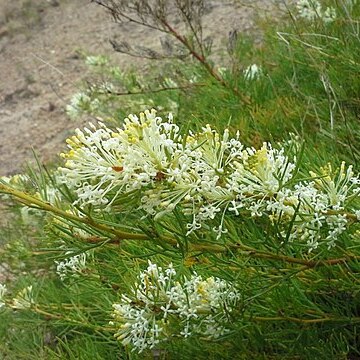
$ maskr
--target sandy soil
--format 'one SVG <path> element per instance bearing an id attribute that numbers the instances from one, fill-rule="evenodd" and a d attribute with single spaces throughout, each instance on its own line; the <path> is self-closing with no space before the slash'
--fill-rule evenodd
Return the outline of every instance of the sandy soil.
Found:
<path id="1" fill-rule="evenodd" d="M 134 59 L 118 53 L 114 53 L 108 40 L 115 36 L 120 39 L 125 39 L 131 43 L 160 46 L 159 36 L 145 29 L 129 24 L 116 25 L 102 8 L 87 0 L 0 0 L 0 175 L 10 175 L 20 171 L 25 163 L 33 158 L 31 148 L 35 149 L 43 161 L 49 161 L 63 149 L 65 139 L 75 127 L 82 125 L 80 121 L 70 120 L 64 110 L 72 94 L 76 92 L 80 81 L 86 77 L 86 67 L 79 56 L 79 52 L 90 54 L 109 54 L 114 62 L 125 68 L 129 63 L 137 65 L 141 71 L 144 61 Z M 273 16 L 278 10 L 277 0 L 238 1 L 234 2 L 209 0 L 209 13 L 204 17 L 205 33 L 215 36 L 216 48 L 220 48 L 231 30 L 255 32 L 254 23 L 255 16 Z"/>

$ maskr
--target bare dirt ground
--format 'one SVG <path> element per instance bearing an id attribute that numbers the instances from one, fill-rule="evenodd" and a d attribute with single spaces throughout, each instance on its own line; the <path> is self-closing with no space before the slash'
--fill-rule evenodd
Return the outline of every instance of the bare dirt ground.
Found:
<path id="1" fill-rule="evenodd" d="M 64 110 L 72 94 L 77 93 L 80 81 L 86 77 L 86 67 L 78 52 L 94 55 L 105 54 L 110 56 L 115 63 L 125 68 L 130 64 L 138 67 L 140 72 L 145 62 L 114 52 L 108 40 L 113 37 L 146 45 L 159 45 L 160 41 L 158 35 L 131 24 L 115 24 L 107 13 L 99 6 L 86 0 L 0 0 L 0 176 L 13 174 L 21 171 L 25 163 L 33 158 L 31 149 L 34 148 L 44 162 L 51 160 L 64 148 L 64 139 L 69 136 L 74 128 L 82 125 L 80 121 L 70 120 Z M 279 10 L 279 5 L 282 1 L 271 0 L 221 1 L 209 0 L 208 12 L 204 19 L 205 32 L 215 37 L 217 49 L 224 43 L 230 30 L 252 32 L 256 31 L 254 19 L 259 16 L 274 16 Z"/>

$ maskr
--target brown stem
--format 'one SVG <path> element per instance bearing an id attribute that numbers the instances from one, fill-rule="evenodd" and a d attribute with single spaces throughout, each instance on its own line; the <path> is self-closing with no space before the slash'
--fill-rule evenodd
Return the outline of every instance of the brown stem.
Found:
<path id="1" fill-rule="evenodd" d="M 355 222 L 357 222 L 359 221 L 356 215 L 355 214 L 342 211 L 328 210 L 326 210 L 321 213 L 324 215 L 345 215 L 346 217 L 347 218 Z"/>
<path id="2" fill-rule="evenodd" d="M 360 260 L 360 256 L 351 255 L 338 258 L 329 259 L 325 260 L 309 260 L 296 258 L 288 256 L 275 254 L 268 252 L 263 252 L 242 244 L 235 244 L 224 246 L 220 245 L 194 244 L 190 244 L 189 249 L 190 251 L 197 252 L 197 251 L 206 252 L 221 253 L 229 251 L 244 251 L 245 255 L 255 258 L 286 262 L 286 263 L 302 265 L 308 268 L 315 268 L 321 266 L 329 266 L 345 264 L 349 261 Z"/>
<path id="3" fill-rule="evenodd" d="M 31 195 L 21 191 L 12 188 L 4 184 L 0 183 L 0 192 L 6 193 L 14 196 L 17 200 L 25 205 L 29 206 L 33 206 L 35 205 L 42 210 L 52 213 L 61 217 L 75 222 L 79 222 L 87 225 L 93 228 L 107 232 L 115 235 L 116 241 L 128 239 L 131 240 L 150 240 L 146 234 L 132 233 L 121 231 L 109 226 L 95 222 L 92 218 L 88 217 L 80 217 L 65 211 L 54 206 L 47 202 L 41 200 Z M 167 237 L 161 240 L 163 240 L 173 245 L 177 244 L 176 240 L 171 238 Z"/>
<path id="4" fill-rule="evenodd" d="M 329 317 L 313 319 L 304 319 L 293 317 L 265 317 L 255 316 L 250 318 L 250 320 L 259 321 L 284 321 L 300 323 L 305 324 L 312 324 L 328 322 L 349 322 L 353 323 L 356 322 L 360 322 L 360 317 L 344 318 L 346 317 L 339 318 L 335 318 Z"/>
<path id="5" fill-rule="evenodd" d="M 113 331 L 113 329 L 108 327 L 104 327 L 90 324 L 83 323 L 83 322 L 72 319 L 60 314 L 56 314 L 52 313 L 40 308 L 39 306 L 34 306 L 29 309 L 36 313 L 43 316 L 48 320 L 53 319 L 62 320 L 76 326 L 86 327 L 97 331 Z"/>
<path id="6" fill-rule="evenodd" d="M 196 40 L 196 42 L 200 50 L 202 56 L 204 56 L 204 53 L 203 44 L 201 40 L 202 38 L 202 28 L 201 26 L 199 27 L 200 31 L 200 37 L 199 39 L 198 33 L 194 27 L 192 22 L 191 20 L 184 10 L 184 9 L 181 4 L 181 2 L 182 1 L 176 0 L 176 4 L 181 13 L 184 20 L 185 20 L 189 27 Z"/>
<path id="7" fill-rule="evenodd" d="M 93 228 L 107 232 L 114 235 L 107 243 L 118 243 L 124 240 L 152 240 L 152 238 L 145 234 L 124 232 L 96 222 L 92 219 L 88 217 L 80 217 L 60 209 L 35 197 L 18 190 L 12 188 L 4 184 L 0 183 L 0 192 L 11 194 L 18 199 L 18 201 L 28 206 L 36 206 L 43 210 L 75 222 L 81 222 Z M 213 244 L 189 244 L 189 252 L 201 252 L 224 253 L 230 251 L 244 251 L 247 256 L 262 259 L 286 262 L 286 263 L 303 265 L 309 268 L 313 268 L 321 266 L 329 266 L 345 264 L 349 261 L 360 260 L 360 256 L 350 255 L 339 258 L 324 260 L 312 260 L 300 259 L 282 255 L 259 251 L 251 247 L 239 243 L 225 246 Z M 160 240 L 173 246 L 177 246 L 178 242 L 176 239 L 168 236 L 159 236 Z M 96 243 L 107 240 L 101 238 L 91 237 L 88 242 Z"/>
<path id="8" fill-rule="evenodd" d="M 118 9 L 115 9 L 110 6 L 103 3 L 102 1 L 98 0 L 90 0 L 93 2 L 103 7 L 110 12 L 110 13 L 113 17 L 115 21 L 120 21 L 121 23 L 121 17 L 131 22 L 142 26 L 147 27 L 153 30 L 162 31 L 162 29 L 145 22 L 137 20 L 129 16 L 122 12 L 117 12 L 116 10 Z"/>
<path id="9" fill-rule="evenodd" d="M 187 48 L 192 56 L 200 62 L 214 79 L 216 79 L 224 88 L 229 88 L 229 84 L 226 82 L 224 80 L 215 70 L 206 59 L 204 56 L 195 51 L 193 47 L 186 38 L 180 34 L 164 19 L 162 19 L 162 23 L 169 32 L 171 34 Z M 245 105 L 251 105 L 251 101 L 249 97 L 239 92 L 237 88 L 231 88 L 234 92 L 241 100 Z"/>
<path id="10" fill-rule="evenodd" d="M 200 83 L 195 84 L 194 82 L 194 84 L 183 86 L 173 87 L 169 87 L 157 89 L 153 89 L 139 91 L 135 91 L 119 92 L 108 90 L 105 92 L 111 95 L 121 96 L 132 95 L 144 94 L 153 93 L 157 93 L 165 91 L 181 90 L 185 90 L 194 87 L 202 87 L 206 86 L 206 84 Z"/>

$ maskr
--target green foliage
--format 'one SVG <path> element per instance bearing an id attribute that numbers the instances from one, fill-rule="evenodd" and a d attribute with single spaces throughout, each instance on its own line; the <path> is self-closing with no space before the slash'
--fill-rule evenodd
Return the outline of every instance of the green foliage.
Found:
<path id="1" fill-rule="evenodd" d="M 15 207 L 9 226 L 1 230 L 1 263 L 6 266 L 7 275 L 1 282 L 8 290 L 0 298 L 0 356 L 5 359 L 261 359 L 350 359 L 359 357 L 360 289 L 359 216 L 355 215 L 359 208 L 358 192 L 343 211 L 323 215 L 345 215 L 350 226 L 339 237 L 334 246 L 311 248 L 300 238 L 289 240 L 302 215 L 301 202 L 293 204 L 294 214 L 283 224 L 286 215 L 253 217 L 248 210 L 239 216 L 223 211 L 223 224 L 227 231 L 220 237 L 211 230 L 218 225 L 219 216 L 207 219 L 198 230 L 190 232 L 186 226 L 191 220 L 183 203 L 161 217 L 151 216 L 140 206 L 140 196 L 136 190 L 122 194 L 117 188 L 107 194 L 115 199 L 110 208 L 78 201 L 78 194 L 65 182 L 60 182 L 58 170 L 48 170 L 39 164 L 37 170 L 30 170 L 28 175 L 0 181 L 0 190 L 5 201 L 19 200 L 23 207 Z M 233 133 L 239 130 L 243 145 L 260 148 L 265 140 L 279 145 L 290 158 L 296 153 L 295 177 L 278 190 L 308 181 L 325 183 L 330 175 L 334 181 L 343 175 L 324 166 L 329 162 L 335 170 L 344 160 L 358 170 L 360 124 L 359 27 L 360 4 L 340 1 L 333 4 L 337 15 L 334 21 L 326 23 L 320 18 L 310 21 L 297 15 L 294 8 L 289 9 L 291 15 L 280 22 L 263 24 L 264 38 L 261 45 L 254 45 L 251 38 L 244 36 L 238 39 L 227 68 L 213 67 L 206 57 L 200 62 L 175 60 L 150 69 L 141 76 L 134 71 L 124 73 L 103 56 L 88 56 L 85 61 L 92 70 L 92 80 L 72 100 L 67 110 L 70 116 L 92 115 L 100 119 L 115 132 L 127 114 L 155 107 L 162 115 L 172 111 L 183 135 L 190 130 L 195 134 L 208 124 L 222 132 L 226 127 Z M 145 272 L 149 261 L 166 269 L 171 262 L 176 270 L 175 281 L 181 288 L 198 276 L 203 277 L 197 296 L 211 296 L 207 285 L 217 278 L 231 285 L 237 295 L 234 309 L 228 310 L 218 293 L 212 294 L 222 306 L 227 331 L 214 338 L 205 334 L 187 337 L 179 335 L 185 321 L 176 323 L 176 315 L 169 315 L 168 323 L 175 324 L 164 341 L 139 354 L 133 346 L 113 337 L 119 329 L 113 322 L 113 304 L 125 303 L 122 294 L 132 299 L 127 305 L 140 308 L 149 300 L 156 321 L 160 317 L 163 298 L 159 289 L 152 304 L 150 287 L 158 280 Z M 204 323 L 220 309 L 214 305 L 209 314 L 204 310 L 196 314 Z M 147 299 L 135 299 L 142 283 L 139 274 L 144 274 Z M 251 75 L 249 65 L 258 65 L 256 74 Z M 29 299 L 22 291 L 31 286 Z M 71 151 L 76 151 L 78 144 L 70 142 Z M 199 150 L 207 144 L 205 140 L 198 145 Z M 192 293 L 187 289 L 188 305 Z M 123 171 L 114 165 L 114 172 Z M 174 301 L 171 310 L 177 311 Z"/>

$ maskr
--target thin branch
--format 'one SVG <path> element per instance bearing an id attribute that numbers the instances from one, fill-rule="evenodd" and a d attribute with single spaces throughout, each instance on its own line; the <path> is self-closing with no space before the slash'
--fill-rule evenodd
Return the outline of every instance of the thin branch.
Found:
<path id="1" fill-rule="evenodd" d="M 191 32 L 193 33 L 197 44 L 200 50 L 202 56 L 205 57 L 204 49 L 202 41 L 202 28 L 200 23 L 199 25 L 200 33 L 200 37 L 199 39 L 198 32 L 194 27 L 192 21 L 181 6 L 180 2 L 177 0 L 176 1 L 177 6 L 181 13 L 182 13 L 183 17 L 190 28 Z"/>
<path id="2" fill-rule="evenodd" d="M 130 22 L 135 23 L 135 24 L 150 28 L 150 29 L 159 31 L 164 32 L 165 32 L 165 30 L 145 22 L 137 20 L 136 19 L 131 17 L 120 11 L 116 12 L 115 9 L 110 6 L 103 3 L 102 1 L 98 0 L 90 0 L 93 2 L 101 6 L 102 6 L 111 13 L 115 20 L 121 21 L 121 17 L 122 17 Z"/>
<path id="3" fill-rule="evenodd" d="M 124 240 L 152 240 L 153 238 L 143 233 L 130 233 L 118 230 L 112 227 L 96 222 L 91 217 L 80 217 L 67 212 L 24 192 L 12 188 L 4 184 L 0 183 L 0 193 L 4 193 L 12 195 L 20 202 L 28 206 L 32 206 L 45 211 L 50 212 L 58 216 L 75 222 L 79 222 L 87 225 L 91 227 L 114 235 L 114 237 L 104 241 L 109 244 L 119 243 Z M 243 251 L 245 255 L 255 258 L 262 259 L 285 262 L 285 263 L 302 265 L 311 268 L 316 268 L 320 266 L 346 265 L 349 261 L 360 261 L 360 256 L 350 255 L 338 258 L 323 260 L 309 260 L 296 258 L 288 256 L 259 251 L 251 247 L 239 243 L 237 244 L 231 244 L 226 246 L 213 244 L 189 244 L 189 252 L 201 252 L 226 253 L 229 251 Z M 160 235 L 159 239 L 170 245 L 175 246 L 179 245 L 178 241 L 172 237 Z M 103 238 L 93 237 L 89 239 L 91 243 L 104 242 Z"/>
<path id="4" fill-rule="evenodd" d="M 105 92 L 111 95 L 122 96 L 131 95 L 146 94 L 157 93 L 165 91 L 185 90 L 190 89 L 194 87 L 203 87 L 207 85 L 203 83 L 195 83 L 193 84 L 175 87 L 168 87 L 156 89 L 151 89 L 139 91 L 135 91 L 119 92 L 108 90 Z"/>
<path id="5" fill-rule="evenodd" d="M 353 317 L 349 318 L 345 317 L 337 317 L 339 318 L 332 317 L 328 317 L 313 319 L 305 319 L 293 317 L 266 317 L 254 316 L 249 319 L 249 320 L 265 322 L 283 321 L 299 323 L 306 324 L 312 324 L 328 322 L 339 322 L 356 323 L 360 322 L 360 317 Z"/>
<path id="6" fill-rule="evenodd" d="M 97 223 L 92 219 L 88 217 L 80 217 L 65 211 L 54 206 L 47 202 L 41 200 L 31 195 L 21 191 L 12 188 L 4 184 L 0 183 L 0 193 L 5 193 L 14 196 L 17 200 L 25 205 L 30 206 L 35 206 L 40 209 L 45 211 L 50 212 L 56 215 L 69 220 L 82 223 L 99 230 L 105 231 L 114 235 L 119 239 L 146 240 L 148 239 L 148 236 L 144 234 L 130 233 L 124 232 L 108 226 L 101 224 Z"/>
<path id="7" fill-rule="evenodd" d="M 54 319 L 61 320 L 72 325 L 81 326 L 79 327 L 84 327 L 97 331 L 103 331 L 110 332 L 114 330 L 113 328 L 101 326 L 90 324 L 72 319 L 62 314 L 56 314 L 52 313 L 40 308 L 39 306 L 34 306 L 29 309 L 36 313 L 45 317 L 45 319 Z"/>
<path id="8" fill-rule="evenodd" d="M 286 263 L 302 265 L 308 268 L 314 268 L 322 266 L 326 266 L 341 265 L 346 263 L 350 261 L 360 260 L 360 256 L 351 255 L 338 258 L 329 259 L 325 260 L 311 260 L 296 258 L 293 257 L 266 252 L 259 251 L 251 247 L 241 244 L 234 244 L 225 246 L 219 245 L 207 245 L 193 244 L 189 246 L 191 251 L 200 251 L 215 252 L 220 253 L 229 251 L 244 251 L 244 255 L 255 258 L 261 259 L 265 259 L 284 262 Z"/>
<path id="9" fill-rule="evenodd" d="M 184 36 L 178 33 L 166 20 L 162 20 L 163 25 L 167 28 L 170 34 L 171 34 L 187 48 L 192 56 L 199 61 L 213 78 L 221 84 L 224 88 L 230 88 L 228 83 L 223 79 L 219 73 L 215 71 L 215 70 L 206 59 L 204 56 L 195 51 L 195 50 Z M 251 101 L 249 97 L 241 93 L 235 88 L 231 88 L 234 92 L 240 99 L 245 105 L 251 105 Z"/>

